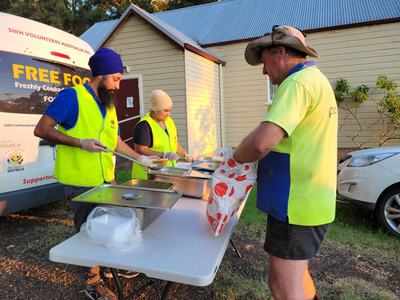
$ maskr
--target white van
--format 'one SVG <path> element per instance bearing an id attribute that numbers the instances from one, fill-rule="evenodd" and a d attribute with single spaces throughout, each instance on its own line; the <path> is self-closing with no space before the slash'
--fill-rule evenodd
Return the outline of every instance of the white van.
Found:
<path id="1" fill-rule="evenodd" d="M 54 153 L 54 146 L 34 136 L 33 131 L 36 124 L 49 103 L 53 101 L 56 94 L 65 87 L 76 85 L 87 81 L 90 73 L 88 65 L 89 58 L 93 53 L 93 49 L 84 41 L 66 32 L 38 22 L 5 13 L 0 13 L 0 34 L 1 38 L 0 49 L 0 215 L 6 214 L 63 199 L 63 190 L 53 177 Z"/>

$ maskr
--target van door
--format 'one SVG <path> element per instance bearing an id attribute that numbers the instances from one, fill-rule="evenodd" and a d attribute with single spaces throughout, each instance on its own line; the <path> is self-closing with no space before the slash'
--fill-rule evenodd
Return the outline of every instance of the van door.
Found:
<path id="1" fill-rule="evenodd" d="M 19 54 L 0 51 L 0 199 L 3 200 L 13 192 L 55 183 L 53 175 L 54 157 L 54 149 L 34 136 L 33 131 L 39 119 L 47 107 L 54 99 L 57 93 L 66 87 L 82 83 L 88 80 L 89 71 L 82 69 L 77 69 Z M 8 212 L 35 206 L 35 203 L 20 205 L 16 203 L 8 203 Z"/>

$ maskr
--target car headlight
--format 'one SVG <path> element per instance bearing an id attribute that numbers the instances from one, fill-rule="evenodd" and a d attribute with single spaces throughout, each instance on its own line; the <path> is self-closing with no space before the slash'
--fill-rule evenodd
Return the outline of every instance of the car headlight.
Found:
<path id="1" fill-rule="evenodd" d="M 350 163 L 347 165 L 350 167 L 363 167 L 371 165 L 383 160 L 391 157 L 395 155 L 400 154 L 396 152 L 395 153 L 391 153 L 375 154 L 360 156 L 352 157 Z"/>

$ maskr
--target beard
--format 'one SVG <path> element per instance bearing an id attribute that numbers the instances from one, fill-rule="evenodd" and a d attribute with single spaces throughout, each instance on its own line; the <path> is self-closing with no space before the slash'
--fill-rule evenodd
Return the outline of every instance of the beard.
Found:
<path id="1" fill-rule="evenodd" d="M 114 102 L 115 95 L 115 91 L 106 89 L 104 86 L 99 86 L 98 89 L 98 96 L 102 104 L 103 104 L 107 107 L 110 107 Z"/>

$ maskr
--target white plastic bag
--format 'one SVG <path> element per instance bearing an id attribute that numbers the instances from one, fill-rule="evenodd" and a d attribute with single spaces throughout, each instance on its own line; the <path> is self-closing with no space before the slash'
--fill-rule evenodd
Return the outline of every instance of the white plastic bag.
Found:
<path id="1" fill-rule="evenodd" d="M 92 210 L 92 211 L 87 218 L 86 225 L 82 227 L 86 232 L 89 238 L 94 242 L 102 245 L 108 248 L 121 251 L 125 251 L 131 249 L 139 244 L 141 240 L 141 234 L 140 225 L 135 212 L 133 208 L 106 206 L 98 206 Z"/>
<path id="2" fill-rule="evenodd" d="M 207 209 L 207 219 L 214 235 L 217 236 L 221 234 L 225 226 L 229 223 L 230 219 L 239 209 L 241 205 L 248 195 L 255 184 L 257 175 L 257 163 L 250 163 L 240 164 L 233 159 L 233 148 L 223 148 L 216 154 L 223 159 L 223 161 L 218 169 L 214 173 L 212 179 L 212 191 L 210 194 Z"/>

